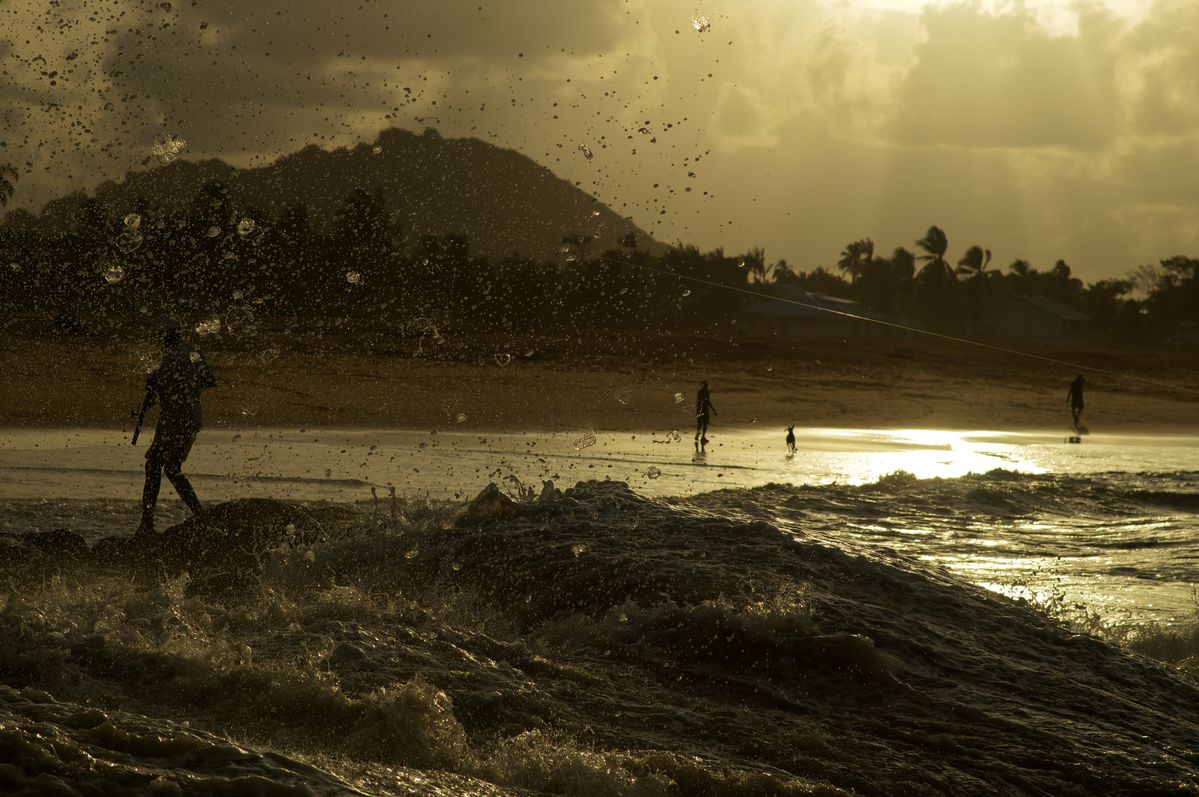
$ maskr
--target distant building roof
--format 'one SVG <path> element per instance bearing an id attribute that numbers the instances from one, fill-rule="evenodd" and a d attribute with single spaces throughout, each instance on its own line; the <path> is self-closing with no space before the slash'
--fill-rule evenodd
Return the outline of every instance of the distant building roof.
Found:
<path id="1" fill-rule="evenodd" d="M 1040 295 L 1022 295 L 1009 298 L 1007 301 L 1021 302 L 1032 306 L 1048 314 L 1065 321 L 1088 322 L 1092 320 L 1089 316 L 1063 303 L 1049 297 Z"/>
<path id="2" fill-rule="evenodd" d="M 845 313 L 876 320 L 893 320 L 892 316 L 872 309 L 852 300 L 806 291 L 794 285 L 773 286 L 772 293 L 777 299 L 759 301 L 746 306 L 744 313 L 773 318 L 827 320 L 850 320 L 837 313 Z"/>

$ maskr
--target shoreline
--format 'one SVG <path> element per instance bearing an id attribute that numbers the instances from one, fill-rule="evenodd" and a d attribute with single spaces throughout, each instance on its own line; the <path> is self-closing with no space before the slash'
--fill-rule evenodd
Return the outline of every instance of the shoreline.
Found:
<path id="1" fill-rule="evenodd" d="M 490 345 L 475 338 L 447 345 L 434 356 L 416 357 L 397 342 L 391 351 L 352 349 L 320 354 L 283 339 L 262 338 L 249 348 L 214 339 L 196 339 L 217 375 L 218 387 L 204 395 L 206 429 L 390 429 L 552 433 L 585 430 L 643 433 L 675 430 L 688 439 L 694 434 L 693 397 L 701 379 L 710 383 L 715 411 L 710 430 L 785 427 L 1026 431 L 1071 430 L 1066 391 L 1075 374 L 1059 366 L 948 344 L 916 345 L 877 341 L 712 339 L 665 336 L 600 340 L 585 337 L 568 341 L 544 340 L 535 356 L 496 360 L 491 349 L 520 350 L 505 341 Z M 0 372 L 8 376 L 6 391 L 0 392 L 0 428 L 132 428 L 132 412 L 140 403 L 145 377 L 158 361 L 154 342 L 21 339 L 0 339 Z M 1093 432 L 1185 434 L 1199 432 L 1199 350 L 1146 350 L 1053 351 L 1056 356 L 1112 371 L 1090 377 L 1083 420 Z M 1158 378 L 1172 387 L 1145 383 Z"/>

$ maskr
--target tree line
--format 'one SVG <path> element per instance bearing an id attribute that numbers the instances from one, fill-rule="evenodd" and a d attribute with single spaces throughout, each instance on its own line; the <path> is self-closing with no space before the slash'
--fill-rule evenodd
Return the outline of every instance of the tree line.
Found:
<path id="1" fill-rule="evenodd" d="M 788 286 L 853 300 L 918 327 L 981 335 L 980 321 L 1000 300 L 1017 295 L 1048 296 L 1089 315 L 1109 340 L 1169 340 L 1185 321 L 1199 318 L 1199 260 L 1179 256 L 1141 267 L 1126 279 L 1082 283 L 1061 260 L 1044 272 L 1019 259 L 1003 270 L 993 268 L 990 250 L 971 244 L 954 262 L 946 233 L 935 225 L 908 247 L 880 256 L 869 237 L 848 243 L 833 268 L 798 271 L 784 261 L 769 263 L 760 247 L 735 256 L 679 243 L 660 255 L 650 255 L 629 235 L 616 248 L 596 252 L 592 235 L 566 231 L 554 259 L 535 259 L 515 254 L 498 260 L 472 256 L 466 235 L 424 235 L 411 241 L 381 195 L 359 189 L 344 198 L 329 223 L 319 224 L 305 204 L 297 203 L 276 217 L 237 204 L 226 185 L 210 181 L 175 209 L 163 210 L 140 199 L 117 215 L 93 198 L 81 197 L 67 224 L 16 209 L 0 224 L 0 306 L 10 314 L 128 319 L 166 311 L 219 323 L 232 334 L 269 319 L 303 319 L 325 325 L 371 327 L 422 335 L 430 329 L 563 330 L 616 328 L 703 331 L 734 321 L 754 293 L 772 294 Z M 15 172 L 0 168 L 0 205 L 12 195 Z"/>

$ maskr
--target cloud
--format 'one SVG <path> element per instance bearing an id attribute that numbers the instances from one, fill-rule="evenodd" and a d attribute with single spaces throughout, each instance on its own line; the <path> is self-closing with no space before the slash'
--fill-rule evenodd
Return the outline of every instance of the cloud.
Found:
<path id="1" fill-rule="evenodd" d="M 1126 45 L 1126 66 L 1123 75 L 1129 97 L 1129 116 L 1132 132 L 1143 136 L 1173 136 L 1194 134 L 1199 126 L 1199 52 L 1194 45 L 1199 36 L 1199 5 L 1189 0 L 1159 0 L 1151 13 L 1146 16 L 1129 36 Z"/>
<path id="2" fill-rule="evenodd" d="M 1117 88 L 1116 69 L 1121 22 L 1099 10 L 1080 14 L 1078 35 L 1054 35 L 1026 11 L 991 16 L 965 4 L 927 10 L 922 21 L 928 38 L 915 49 L 916 60 L 894 98 L 889 134 L 898 142 L 913 146 L 1002 147 L 1057 147 L 1095 152 L 1114 143 L 1121 131 L 1121 98 Z"/>

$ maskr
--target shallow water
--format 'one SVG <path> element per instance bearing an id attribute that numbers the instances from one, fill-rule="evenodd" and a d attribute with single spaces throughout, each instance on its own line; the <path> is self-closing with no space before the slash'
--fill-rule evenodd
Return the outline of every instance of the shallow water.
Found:
<path id="1" fill-rule="evenodd" d="M 793 460 L 779 454 L 776 436 L 747 431 L 712 440 L 705 464 L 692 463 L 693 446 L 657 435 L 581 437 L 342 432 L 207 433 L 190 464 L 206 499 L 280 492 L 311 507 L 323 536 L 254 548 L 231 532 L 179 569 L 125 566 L 60 547 L 33 550 L 30 537 L 5 536 L 7 597 L 0 625 L 0 788 L 85 793 L 744 795 L 807 794 L 1199 794 L 1199 691 L 1159 665 L 1077 632 L 1045 613 L 1138 626 L 1191 616 L 1199 494 L 1194 440 L 1096 437 L 1069 447 L 1047 436 L 806 430 Z M 90 541 L 129 530 L 136 518 L 137 451 L 114 432 L 3 436 L 0 523 L 8 534 L 66 526 Z M 595 481 L 481 526 L 456 526 L 454 492 L 469 496 L 490 479 L 517 491 L 520 483 L 624 476 L 631 484 Z M 160 527 L 185 515 L 172 499 L 162 506 Z M 393 513 L 386 482 L 402 484 Z"/>
<path id="2" fill-rule="evenodd" d="M 1073 445 L 1061 433 L 924 430 L 797 429 L 798 453 L 787 456 L 782 432 L 748 427 L 716 435 L 701 452 L 684 430 L 663 432 L 477 433 L 383 430 L 204 430 L 188 460 L 187 471 L 216 500 L 252 496 L 307 500 L 362 500 L 373 486 L 384 493 L 393 485 L 401 497 L 458 498 L 490 480 L 516 480 L 539 488 L 542 478 L 563 481 L 602 478 L 622 480 L 649 496 L 689 495 L 726 487 L 752 487 L 770 483 L 806 485 L 871 483 L 899 470 L 921 478 L 954 477 L 1000 469 L 1026 473 L 1174 472 L 1199 470 L 1199 436 L 1092 435 Z M 0 498 L 121 498 L 139 490 L 149 432 L 138 447 L 129 446 L 127 433 L 113 430 L 0 430 Z"/>
<path id="3" fill-rule="evenodd" d="M 1197 573 L 1189 544 L 1195 536 L 1194 507 L 1185 497 L 1198 490 L 1199 436 L 1092 435 L 1073 445 L 1050 433 L 929 430 L 798 429 L 798 454 L 787 456 L 781 434 L 751 427 L 713 437 L 701 453 L 688 438 L 672 433 L 491 434 L 368 430 L 205 430 L 188 463 L 188 473 L 206 501 L 258 496 L 301 501 L 365 502 L 367 511 L 387 515 L 393 486 L 398 499 L 466 500 L 490 480 L 514 494 L 548 479 L 569 485 L 581 479 L 619 479 L 647 497 L 688 496 L 710 491 L 784 485 L 804 488 L 797 492 L 721 493 L 721 512 L 739 511 L 788 527 L 800 518 L 871 546 L 894 550 L 947 568 L 974 583 L 1009 594 L 1066 606 L 1080 603 L 1112 622 L 1172 622 L 1195 614 Z M 135 528 L 144 447 L 133 448 L 121 433 L 101 430 L 9 430 L 0 432 L 0 500 L 0 530 L 19 531 L 72 527 L 90 540 Z M 187 516 L 165 481 L 159 526 Z M 1181 505 L 1126 498 L 1156 494 L 1183 496 Z M 808 495 L 821 510 L 794 511 Z M 881 482 L 873 493 L 838 489 Z M 844 506 L 830 497 L 847 495 Z"/>

